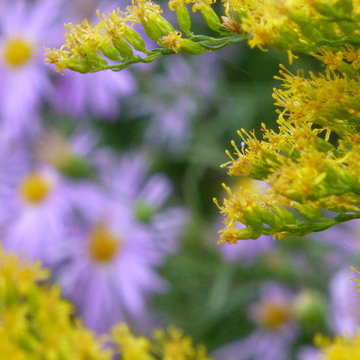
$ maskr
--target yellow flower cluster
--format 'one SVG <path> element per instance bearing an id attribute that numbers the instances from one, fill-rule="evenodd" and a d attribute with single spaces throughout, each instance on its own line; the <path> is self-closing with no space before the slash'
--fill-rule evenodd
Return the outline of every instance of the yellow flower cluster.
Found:
<path id="1" fill-rule="evenodd" d="M 360 137 L 357 130 L 359 123 L 359 111 L 360 75 L 358 69 L 358 58 L 360 51 L 348 46 L 335 52 L 325 49 L 314 55 L 326 65 L 325 73 L 317 75 L 310 73 L 307 77 L 301 70 L 296 74 L 292 74 L 282 66 L 277 79 L 282 81 L 282 88 L 274 90 L 275 104 L 279 106 L 278 113 L 278 133 L 263 126 L 263 137 L 259 141 L 254 132 L 248 133 L 244 130 L 238 132 L 242 140 L 242 145 L 239 149 L 233 141 L 235 154 L 227 153 L 231 158 L 230 162 L 223 165 L 228 167 L 230 175 L 245 177 L 265 181 L 268 187 L 263 193 L 253 192 L 244 189 L 235 193 L 226 187 L 228 197 L 220 208 L 225 217 L 226 229 L 221 231 L 221 241 L 231 243 L 243 238 L 256 238 L 262 234 L 281 236 L 288 234 L 302 235 L 315 231 L 320 231 L 342 221 L 360 216 L 360 170 L 359 145 Z M 322 208 L 340 214 L 332 219 L 326 219 L 321 216 Z M 305 221 L 300 221 L 289 208 L 301 214 Z M 238 221 L 247 225 L 247 229 L 237 230 Z"/>
<path id="2" fill-rule="evenodd" d="M 213 8 L 214 0 L 169 0 L 168 7 L 176 13 L 179 28 L 190 38 L 182 39 L 182 34 L 161 15 L 162 11 L 161 7 L 150 0 L 132 0 L 132 4 L 124 11 L 117 9 L 107 15 L 98 13 L 99 23 L 91 26 L 86 19 L 79 25 L 68 24 L 64 26 L 67 31 L 65 44 L 59 49 L 46 49 L 47 63 L 54 64 L 57 71 L 61 71 L 67 68 L 82 73 L 111 69 L 118 71 L 136 62 L 150 62 L 162 56 L 181 51 L 192 54 L 198 54 L 206 50 L 213 50 L 249 38 L 249 46 L 263 49 L 265 45 L 270 45 L 279 49 L 288 51 L 292 61 L 292 51 L 308 53 L 322 46 L 328 46 L 338 49 L 344 45 L 359 45 L 360 9 L 358 1 L 354 0 L 223 0 L 223 16 L 219 17 Z M 193 12 L 200 11 L 208 27 L 212 30 L 227 37 L 221 38 L 194 36 L 191 32 L 191 20 L 186 4 L 193 4 L 192 8 Z M 169 51 L 154 50 L 150 52 L 146 50 L 145 42 L 134 29 L 136 22 L 142 25 L 148 37 Z M 148 55 L 144 58 L 134 54 L 133 49 Z M 115 62 L 110 64 L 107 59 Z"/>
<path id="3" fill-rule="evenodd" d="M 235 17 L 240 23 L 243 30 L 251 35 L 249 46 L 263 48 L 264 45 L 270 45 L 282 50 L 291 50 L 306 53 L 316 51 L 318 47 L 326 45 L 337 47 L 348 44 L 359 44 L 360 7 L 358 1 L 354 0 L 231 0 L 225 0 L 226 15 Z"/>
<path id="4" fill-rule="evenodd" d="M 296 58 L 292 51 L 306 53 L 320 60 L 325 69 L 321 74 L 299 72 L 293 74 L 281 65 L 280 75 L 275 77 L 283 83 L 273 94 L 278 110 L 278 132 L 262 127 L 263 139 L 258 139 L 255 132 L 238 131 L 242 141 L 239 147 L 233 142 L 234 154 L 228 153 L 232 161 L 224 165 L 228 167 L 230 175 L 265 181 L 267 189 L 260 193 L 248 190 L 233 191 L 224 185 L 228 196 L 221 205 L 215 200 L 225 217 L 225 229 L 221 231 L 221 242 L 235 243 L 239 239 L 256 238 L 263 234 L 281 237 L 290 234 L 301 235 L 323 230 L 337 223 L 360 217 L 360 137 L 358 133 L 360 110 L 359 96 L 360 92 L 360 6 L 358 0 L 224 0 L 222 23 L 213 8 L 213 0 L 169 0 L 169 8 L 175 12 L 180 26 L 187 38 L 163 17 L 161 7 L 150 0 L 134 0 L 124 13 L 118 9 L 107 15 L 98 14 L 100 21 L 95 27 L 85 21 L 79 25 L 68 24 L 65 45 L 60 49 L 47 52 L 49 63 L 54 63 L 59 71 L 68 68 L 83 72 L 107 69 L 120 70 L 136 61 L 149 62 L 167 54 L 182 52 L 198 54 L 206 50 L 214 50 L 248 38 L 250 47 L 269 45 L 288 52 L 290 63 Z M 186 7 L 193 3 L 193 11 L 200 11 L 209 28 L 227 36 L 218 38 L 191 34 L 191 19 Z M 157 42 L 163 48 L 147 51 L 144 42 L 132 26 L 140 22 L 149 38 Z M 322 216 L 322 208 L 334 212 L 335 216 L 329 219 Z M 147 57 L 134 56 L 133 49 L 143 52 Z M 109 65 L 104 56 L 121 64 Z M 239 222 L 246 225 L 245 229 L 238 229 Z"/>
<path id="5" fill-rule="evenodd" d="M 49 273 L 41 268 L 38 263 L 26 264 L 14 255 L 6 253 L 0 248 L 0 353 L 2 359 L 21 360 L 43 359 L 62 360 L 111 360 L 115 354 L 120 353 L 123 360 L 211 360 L 206 354 L 205 348 L 201 346 L 195 347 L 190 337 L 184 336 L 178 329 L 170 328 L 167 333 L 162 330 L 156 330 L 152 341 L 143 337 L 135 337 L 125 325 L 119 325 L 115 327 L 110 335 L 98 340 L 92 332 L 84 327 L 78 319 L 73 320 L 72 306 L 60 297 L 59 287 L 46 285 Z"/>
<path id="6" fill-rule="evenodd" d="M 23 360 L 28 360 L 41 358 L 58 360 L 111 360 L 111 355 L 109 351 L 102 350 L 102 343 L 78 321 L 71 322 L 72 306 L 60 297 L 60 292 L 58 286 L 38 286 L 38 282 L 47 280 L 49 273 L 40 268 L 39 264 L 25 264 L 14 255 L 6 253 L 0 249 L 0 352 L 2 359 Z"/>
<path id="7" fill-rule="evenodd" d="M 95 25 L 90 24 L 88 20 L 84 20 L 81 24 L 75 25 L 71 23 L 65 25 L 65 44 L 59 49 L 46 49 L 46 62 L 54 65 L 57 72 L 67 69 L 84 73 L 110 69 L 118 71 L 134 63 L 152 61 L 159 57 L 180 51 L 190 54 L 199 54 L 207 50 L 212 49 L 211 45 L 219 48 L 219 39 L 213 39 L 209 37 L 202 37 L 198 39 L 191 34 L 191 19 L 186 4 L 193 3 L 193 11 L 200 11 L 207 25 L 214 31 L 221 32 L 221 21 L 211 6 L 214 0 L 170 0 L 168 5 L 171 10 L 175 11 L 180 29 L 190 38 L 183 38 L 182 33 L 161 15 L 163 11 L 159 5 L 150 0 L 132 0 L 132 5 L 127 7 L 123 12 L 119 8 L 106 15 L 98 13 L 99 22 Z M 141 24 L 147 36 L 153 41 L 157 42 L 162 48 L 148 51 L 143 39 L 133 27 L 137 24 Z M 136 54 L 134 50 L 146 55 L 144 58 Z M 237 35 L 237 41 L 241 41 L 246 38 Z M 229 39 L 224 38 L 224 46 Z M 231 38 L 236 38 L 236 33 Z"/>
<path id="8" fill-rule="evenodd" d="M 142 52 L 147 52 L 144 41 L 141 37 L 133 28 L 133 23 L 137 21 L 145 21 L 150 15 L 159 17 L 160 9 L 154 5 L 149 1 L 144 1 L 138 6 L 132 6 L 128 12 L 123 12 L 117 9 L 107 15 L 98 13 L 99 22 L 95 27 L 85 19 L 80 25 L 65 24 L 65 44 L 59 49 L 47 49 L 45 54 L 47 57 L 46 62 L 55 65 L 57 71 L 61 71 L 67 68 L 76 71 L 85 73 L 103 66 L 105 69 L 108 63 L 103 56 L 115 61 L 123 59 L 127 60 L 134 57 L 132 48 Z"/>
<path id="9" fill-rule="evenodd" d="M 321 336 L 316 336 L 315 342 L 322 350 L 319 360 L 337 360 L 360 359 L 360 333 L 358 332 L 352 337 L 348 337 L 344 336 L 342 337 L 338 337 L 331 342 L 327 339 Z"/>

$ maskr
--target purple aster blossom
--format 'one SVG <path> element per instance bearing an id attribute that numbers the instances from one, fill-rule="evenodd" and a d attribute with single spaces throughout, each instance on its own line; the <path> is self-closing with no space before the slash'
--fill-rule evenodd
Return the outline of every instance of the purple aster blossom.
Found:
<path id="1" fill-rule="evenodd" d="M 335 274 L 330 282 L 329 290 L 330 292 L 330 298 L 331 312 L 330 325 L 335 333 L 338 335 L 348 335 L 353 336 L 360 326 L 360 315 L 359 310 L 360 304 L 360 300 L 356 285 L 353 281 L 349 280 L 353 277 L 356 277 L 356 273 L 349 269 L 342 269 Z"/>
<path id="2" fill-rule="evenodd" d="M 68 242 L 69 253 L 71 253 L 71 262 L 63 268 L 59 281 L 63 288 L 64 292 L 76 306 L 79 313 L 87 326 L 100 333 L 108 331 L 111 326 L 120 321 L 131 321 L 141 328 L 147 325 L 150 318 L 146 308 L 146 300 L 151 293 L 162 291 L 165 284 L 155 271 L 155 267 L 162 263 L 162 255 L 147 231 L 134 222 L 131 210 L 122 203 L 111 200 L 97 188 L 89 186 L 78 193 L 83 200 L 78 218 Z"/>
<path id="3" fill-rule="evenodd" d="M 46 266 L 50 266 L 61 258 L 61 244 L 66 236 L 66 222 L 70 215 L 71 208 L 67 199 L 67 189 L 58 174 L 48 167 L 30 168 L 28 164 L 24 164 L 24 169 L 16 184 L 12 189 L 11 199 L 9 196 L 7 202 L 8 208 L 11 209 L 11 217 L 2 228 L 2 236 L 4 248 L 15 252 L 19 255 L 34 260 L 41 260 Z"/>
<path id="4" fill-rule="evenodd" d="M 219 68 L 216 63 L 216 56 L 213 54 L 204 54 L 193 63 L 181 57 L 166 59 L 161 63 L 166 68 L 163 72 L 151 78 L 149 84 L 149 90 L 144 98 L 140 101 L 141 107 L 134 110 L 143 114 L 151 116 L 151 122 L 146 134 L 146 139 L 152 146 L 166 146 L 170 149 L 177 151 L 183 149 L 191 138 L 191 121 L 206 108 L 199 107 L 199 103 L 208 105 L 215 92 Z"/>
<path id="5" fill-rule="evenodd" d="M 111 197 L 117 201 L 128 204 L 128 206 L 132 211 L 132 216 L 139 227 L 145 228 L 160 247 L 169 251 L 173 251 L 176 249 L 180 235 L 186 221 L 187 215 L 185 209 L 181 207 L 165 207 L 166 203 L 170 196 L 172 191 L 172 186 L 168 178 L 162 174 L 156 174 L 149 176 L 149 168 L 147 158 L 142 154 L 137 153 L 125 156 L 120 163 L 117 159 L 104 153 L 103 163 L 100 165 L 99 172 L 102 182 L 109 192 Z"/>
<path id="6" fill-rule="evenodd" d="M 224 360 L 285 360 L 289 359 L 290 348 L 295 339 L 296 333 L 296 327 L 291 316 L 291 307 L 293 298 L 293 294 L 288 288 L 276 283 L 265 283 L 260 290 L 260 298 L 250 309 L 249 316 L 258 328 L 246 337 L 225 345 L 215 351 L 213 355 L 217 358 Z"/>
<path id="7" fill-rule="evenodd" d="M 82 129 L 77 129 L 68 140 L 54 131 L 46 133 L 38 140 L 30 150 L 14 142 L 9 142 L 0 148 L 0 162 L 3 168 L 7 173 L 0 177 L 0 195 L 2 203 L 6 203 L 6 211 L 0 211 L 0 221 L 1 231 L 4 247 L 35 260 L 42 260 L 48 267 L 53 265 L 65 255 L 63 246 L 67 231 L 68 222 L 72 215 L 75 204 L 73 193 L 78 191 L 78 185 L 69 177 L 64 175 L 71 175 L 71 166 L 78 166 L 83 156 L 85 162 L 92 155 L 96 141 L 91 133 Z M 74 165 L 72 163 L 73 159 L 77 159 Z M 66 163 L 70 161 L 70 167 Z"/>
<path id="8" fill-rule="evenodd" d="M 57 45 L 60 38 L 55 30 L 57 26 L 62 26 L 57 21 L 62 0 L 44 0 L 40 1 L 14 0 L 3 0 L 0 10 L 0 77 L 1 81 L 0 92 L 0 128 L 5 137 L 12 139 L 25 136 L 33 136 L 38 133 L 41 126 L 39 111 L 42 99 L 52 95 L 52 87 L 44 60 L 43 52 L 45 46 Z"/>
<path id="9" fill-rule="evenodd" d="M 137 83 L 135 78 L 129 70 L 124 70 L 120 72 L 104 71 L 100 73 L 81 74 L 71 71 L 65 71 L 57 76 L 56 81 L 56 88 L 55 95 L 52 99 L 52 103 L 56 111 L 61 114 L 69 115 L 78 119 L 82 119 L 89 116 L 98 118 L 103 120 L 108 119 L 114 120 L 118 117 L 121 109 L 121 99 L 134 94 L 137 89 Z M 96 10 L 99 9 L 103 14 L 114 10 L 119 5 L 115 2 L 91 0 L 92 1 L 76 0 L 69 3 L 65 11 L 66 22 L 72 21 L 77 24 L 86 18 L 95 23 L 99 20 L 96 17 Z"/>

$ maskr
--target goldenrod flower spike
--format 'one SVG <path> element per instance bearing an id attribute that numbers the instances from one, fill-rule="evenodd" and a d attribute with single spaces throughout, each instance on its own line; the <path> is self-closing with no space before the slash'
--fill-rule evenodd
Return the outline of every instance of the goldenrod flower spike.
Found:
<path id="1" fill-rule="evenodd" d="M 118 8 L 106 15 L 97 11 L 99 22 L 94 25 L 85 20 L 81 24 L 75 25 L 70 23 L 65 25 L 65 43 L 60 49 L 46 50 L 47 62 L 55 65 L 56 71 L 61 71 L 68 69 L 85 73 L 110 69 L 115 71 L 119 71 L 134 63 L 145 62 L 150 62 L 160 57 L 179 52 L 183 52 L 195 55 L 204 52 L 219 49 L 231 43 L 239 42 L 248 38 L 236 24 L 234 19 L 231 27 L 226 23 L 222 25 L 219 17 L 212 8 L 213 0 L 170 0 L 168 5 L 170 9 L 176 12 L 179 26 L 188 38 L 186 37 L 161 15 L 163 11 L 159 5 L 150 0 L 132 0 L 132 4 L 123 11 Z M 186 4 L 193 3 L 193 11 L 200 10 L 208 26 L 213 30 L 225 35 L 224 37 L 214 37 L 191 34 L 191 19 Z M 144 39 L 133 28 L 134 23 L 140 23 L 143 27 L 147 36 L 162 47 L 149 51 L 146 48 Z M 134 50 L 141 52 L 147 56 L 138 56 Z"/>
<path id="2" fill-rule="evenodd" d="M 231 160 L 225 164 L 231 176 L 246 176 L 267 182 L 268 188 L 263 194 L 246 190 L 233 192 L 226 188 L 227 196 L 220 208 L 225 217 L 225 230 L 221 231 L 221 241 L 233 242 L 246 236 L 253 238 L 265 234 L 286 234 L 303 235 L 311 232 L 323 230 L 337 223 L 360 217 L 360 151 L 358 130 L 359 120 L 359 110 L 358 95 L 360 91 L 360 75 L 357 68 L 357 52 L 350 45 L 335 52 L 322 48 L 315 56 L 326 65 L 325 75 L 310 73 L 306 77 L 303 71 L 293 74 L 280 65 L 280 76 L 275 77 L 282 82 L 282 88 L 274 90 L 275 104 L 279 106 L 278 129 L 277 133 L 262 126 L 263 136 L 261 140 L 257 138 L 254 132 L 247 133 L 244 129 L 238 132 L 242 144 L 240 148 L 232 141 L 234 153 L 227 152 Z M 338 214 L 331 218 L 322 217 L 322 208 Z M 248 227 L 240 231 L 236 228 L 239 221 Z M 338 141 L 329 142 L 331 134 L 336 134 Z M 293 210 L 292 217 L 285 218 L 289 212 L 288 208 Z M 296 217 L 296 213 L 304 218 Z"/>

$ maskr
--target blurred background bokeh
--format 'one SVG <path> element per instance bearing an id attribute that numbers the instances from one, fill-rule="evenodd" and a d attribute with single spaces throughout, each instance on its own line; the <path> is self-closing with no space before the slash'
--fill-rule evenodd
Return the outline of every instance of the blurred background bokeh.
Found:
<path id="1" fill-rule="evenodd" d="M 63 40 L 63 22 L 96 21 L 96 9 L 106 12 L 129 4 L 111 0 L 0 0 L 0 231 L 2 247 L 23 257 L 40 261 L 52 271 L 52 281 L 60 284 L 64 296 L 72 301 L 86 325 L 100 334 L 105 333 L 114 323 L 125 322 L 136 332 L 146 334 L 156 327 L 172 324 L 181 328 L 198 342 L 204 343 L 212 354 L 222 360 L 249 360 L 316 359 L 317 351 L 313 344 L 314 334 L 354 334 L 360 319 L 358 296 L 351 295 L 357 291 L 348 279 L 353 275 L 348 266 L 359 266 L 360 226 L 356 221 L 304 238 L 286 238 L 278 240 L 266 237 L 231 245 L 217 244 L 222 219 L 212 199 L 223 197 L 222 182 L 237 186 L 220 165 L 228 160 L 225 151 L 233 138 L 240 142 L 235 132 L 241 128 L 259 131 L 262 122 L 275 129 L 276 116 L 271 95 L 273 87 L 280 86 L 274 78 L 280 63 L 289 63 L 285 54 L 274 51 L 251 50 L 244 44 L 193 57 L 180 55 L 169 56 L 151 64 L 138 65 L 120 72 L 105 72 L 83 75 L 66 70 L 59 74 L 44 62 L 44 48 L 59 46 Z M 314 61 L 304 58 L 291 67 L 317 70 Z M 193 27 L 198 34 L 209 31 L 195 13 Z M 242 186 L 265 186 L 243 178 Z M 167 17 L 173 16 L 162 3 Z"/>

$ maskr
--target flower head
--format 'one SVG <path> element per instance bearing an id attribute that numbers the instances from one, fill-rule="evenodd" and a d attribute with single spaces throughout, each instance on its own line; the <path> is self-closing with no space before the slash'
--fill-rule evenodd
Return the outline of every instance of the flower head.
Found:
<path id="1" fill-rule="evenodd" d="M 98 189 L 90 186 L 78 188 L 77 195 L 80 199 L 77 203 L 79 218 L 75 219 L 68 246 L 71 261 L 64 268 L 60 281 L 66 294 L 75 304 L 86 325 L 99 332 L 107 331 L 115 322 L 124 321 L 130 317 L 140 327 L 148 326 L 149 317 L 146 307 L 146 300 L 151 293 L 161 291 L 164 285 L 162 279 L 155 273 L 155 267 L 161 264 L 163 256 L 162 251 L 157 247 L 148 231 L 135 222 L 130 208 L 126 202 L 122 204 L 110 199 Z M 87 205 L 91 198 L 91 208 Z M 80 201 L 85 198 L 87 202 Z"/>
<path id="2" fill-rule="evenodd" d="M 0 74 L 2 81 L 2 85 L 0 89 L 0 126 L 5 136 L 12 139 L 36 134 L 40 129 L 39 116 L 40 99 L 45 98 L 51 93 L 52 87 L 42 57 L 43 45 L 56 44 L 59 34 L 54 30 L 59 17 L 59 8 L 61 4 L 61 0 L 52 1 L 50 0 L 31 2 L 27 0 L 5 0 L 0 13 Z"/>

